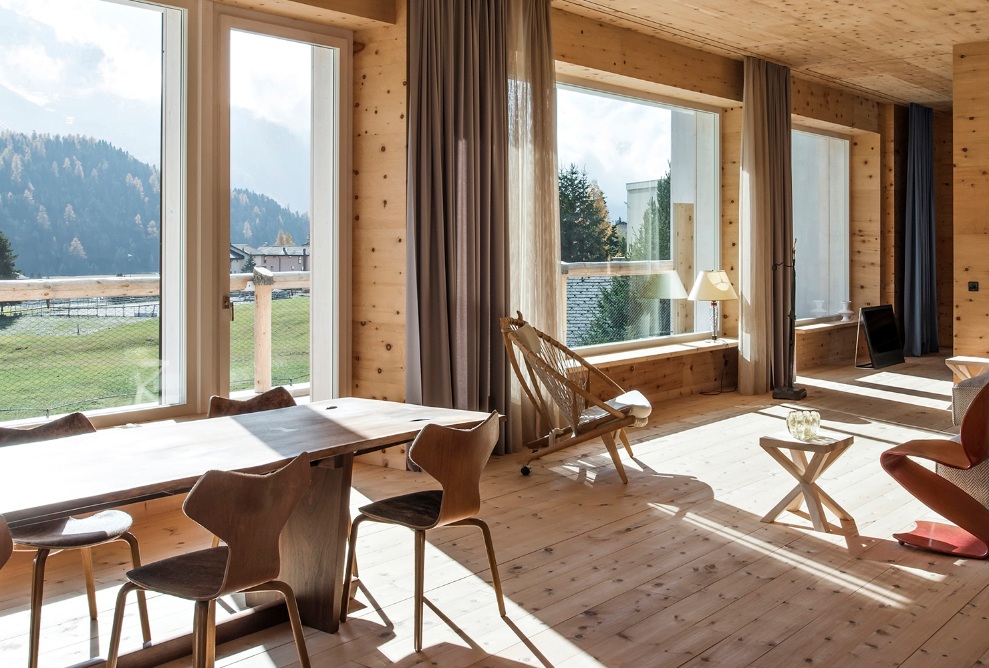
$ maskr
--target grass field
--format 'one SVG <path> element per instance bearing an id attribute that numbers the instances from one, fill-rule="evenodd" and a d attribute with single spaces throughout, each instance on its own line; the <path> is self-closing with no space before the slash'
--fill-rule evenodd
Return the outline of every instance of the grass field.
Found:
<path id="1" fill-rule="evenodd" d="M 0 316 L 0 421 L 71 412 L 158 402 L 159 389 L 159 318 Z M 272 302 L 272 374 L 274 384 L 304 383 L 309 381 L 309 298 L 304 295 Z M 230 374 L 232 391 L 252 388 L 254 374 L 253 303 L 236 305 L 236 317 L 231 326 L 231 349 Z"/>

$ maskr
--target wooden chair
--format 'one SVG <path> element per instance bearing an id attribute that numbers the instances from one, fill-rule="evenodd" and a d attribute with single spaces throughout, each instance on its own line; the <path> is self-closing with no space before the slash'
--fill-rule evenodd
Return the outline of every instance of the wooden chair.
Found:
<path id="1" fill-rule="evenodd" d="M 237 592 L 276 591 L 284 595 L 301 665 L 308 668 L 310 664 L 294 592 L 288 584 L 277 579 L 280 569 L 279 538 L 281 531 L 308 488 L 311 475 L 309 453 L 303 453 L 279 470 L 265 475 L 210 470 L 200 478 L 189 493 L 183 505 L 183 510 L 187 516 L 223 539 L 225 545 L 174 556 L 127 572 L 128 581 L 118 593 L 107 662 L 107 668 L 116 668 L 125 601 L 129 592 L 149 590 L 195 601 L 193 647 L 193 659 L 195 668 L 211 668 L 215 659 L 215 602 L 218 597 Z"/>
<path id="2" fill-rule="evenodd" d="M 129 544 L 133 567 L 141 567 L 139 544 L 129 530 L 134 519 L 127 513 L 119 510 L 106 510 L 87 517 L 77 518 L 69 517 L 10 529 L 15 550 L 36 550 L 33 566 L 31 597 L 29 644 L 29 668 L 35 668 L 38 664 L 41 624 L 41 611 L 46 561 L 49 556 L 63 550 L 78 549 L 82 558 L 90 615 L 93 620 L 97 620 L 97 612 L 92 554 L 92 548 L 101 544 L 122 540 Z M 91 422 L 81 413 L 73 413 L 30 429 L 0 428 L 0 446 L 20 444 L 96 432 Z M 138 601 L 144 643 L 150 643 L 151 637 L 145 597 L 142 593 Z"/>
<path id="3" fill-rule="evenodd" d="M 438 481 L 443 489 L 421 491 L 385 499 L 363 506 L 352 524 L 343 596 L 341 621 L 346 621 L 358 530 L 361 523 L 367 520 L 404 526 L 415 531 L 415 576 L 414 645 L 417 652 L 422 650 L 422 612 L 424 585 L 425 532 L 430 529 L 451 525 L 472 525 L 480 528 L 484 539 L 500 614 L 503 618 L 506 613 L 491 535 L 487 524 L 476 516 L 480 508 L 479 482 L 481 473 L 497 442 L 499 431 L 499 415 L 494 411 L 484 422 L 469 431 L 432 424 L 426 425 L 409 448 L 408 457 L 419 467 Z"/>
<path id="4" fill-rule="evenodd" d="M 209 407 L 207 415 L 208 418 L 245 414 L 280 408 L 295 406 L 296 402 L 294 398 L 286 388 L 279 386 L 246 400 L 235 400 L 215 395 L 210 398 Z"/>
<path id="5" fill-rule="evenodd" d="M 279 386 L 246 400 L 235 400 L 215 395 L 210 398 L 207 418 L 241 415 L 270 410 L 289 407 L 297 405 L 295 399 L 286 388 Z M 211 547 L 217 547 L 220 542 L 219 537 L 214 536 Z"/>
<path id="6" fill-rule="evenodd" d="M 901 486 L 932 510 L 957 526 L 917 520 L 915 530 L 893 535 L 902 544 L 949 555 L 973 558 L 989 558 L 989 509 L 951 481 L 913 460 L 914 458 L 932 461 L 938 465 L 960 470 L 970 470 L 989 459 L 989 385 L 986 385 L 975 397 L 964 416 L 959 436 L 955 439 L 924 439 L 910 441 L 885 451 L 880 458 L 881 465 Z"/>
<path id="7" fill-rule="evenodd" d="M 529 465 L 533 460 L 564 448 L 596 438 L 601 437 L 624 484 L 628 484 L 627 476 L 616 446 L 616 436 L 620 439 L 629 455 L 634 456 L 625 431 L 627 427 L 644 426 L 651 411 L 651 403 L 638 391 L 628 392 L 574 351 L 527 323 L 519 312 L 518 318 L 506 317 L 500 319 L 503 338 L 511 365 L 526 396 L 538 412 L 543 424 L 550 426 L 547 434 L 527 444 L 528 452 L 521 457 L 523 475 L 530 475 Z M 562 417 L 563 425 L 555 416 L 554 405 Z"/>

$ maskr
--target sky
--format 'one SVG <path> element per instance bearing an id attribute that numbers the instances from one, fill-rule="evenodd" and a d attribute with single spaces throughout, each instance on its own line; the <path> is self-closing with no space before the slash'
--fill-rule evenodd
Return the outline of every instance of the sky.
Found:
<path id="1" fill-rule="evenodd" d="M 64 111 L 70 104 L 89 105 L 103 100 L 122 101 L 157 109 L 161 103 L 161 14 L 157 10 L 89 0 L 0 0 L 0 85 L 40 107 L 59 111 L 63 131 L 99 136 L 84 120 Z M 310 87 L 309 49 L 301 44 L 238 32 L 232 36 L 232 56 L 236 65 L 231 83 L 231 104 L 249 111 L 257 117 L 309 134 Z M 6 125 L 3 112 L 0 108 L 0 124 Z M 157 116 L 148 122 L 158 125 Z"/>
<path id="2" fill-rule="evenodd" d="M 161 16 L 157 10 L 89 0 L 0 0 L 0 84 L 28 103 L 17 120 L 37 120 L 37 127 L 14 127 L 13 110 L 0 108 L 0 126 L 16 130 L 83 134 L 105 138 L 143 160 L 158 165 L 157 144 L 161 82 L 160 72 Z M 670 112 L 662 106 L 632 102 L 622 98 L 561 86 L 558 97 L 558 147 L 560 168 L 575 164 L 603 189 L 612 219 L 627 219 L 625 183 L 660 178 L 667 173 L 670 156 Z M 254 117 L 284 127 L 308 144 L 310 97 L 310 51 L 306 45 L 234 31 L 231 38 L 231 103 Z M 114 105 L 118 118 L 102 112 L 108 100 Z"/>
<path id="3" fill-rule="evenodd" d="M 627 208 L 625 204 L 625 183 L 658 179 L 669 172 L 671 111 L 661 106 L 561 85 L 558 89 L 557 107 L 558 129 L 558 158 L 562 169 L 574 164 L 586 171 L 589 178 L 596 181 L 604 193 L 612 220 L 619 218 L 627 221 Z"/>

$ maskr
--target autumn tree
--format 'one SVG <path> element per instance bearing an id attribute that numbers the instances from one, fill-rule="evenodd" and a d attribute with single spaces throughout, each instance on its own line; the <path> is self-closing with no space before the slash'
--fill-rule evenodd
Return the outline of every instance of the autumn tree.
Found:
<path id="1" fill-rule="evenodd" d="M 273 245 L 278 246 L 291 246 L 295 245 L 294 240 L 291 234 L 285 232 L 280 228 L 277 235 Z"/>
<path id="2" fill-rule="evenodd" d="M 566 262 L 591 262 L 608 261 L 616 231 L 608 218 L 609 214 L 604 194 L 596 182 L 588 178 L 586 171 L 579 169 L 574 163 L 559 172 L 560 231 L 561 235 L 561 259 Z"/>

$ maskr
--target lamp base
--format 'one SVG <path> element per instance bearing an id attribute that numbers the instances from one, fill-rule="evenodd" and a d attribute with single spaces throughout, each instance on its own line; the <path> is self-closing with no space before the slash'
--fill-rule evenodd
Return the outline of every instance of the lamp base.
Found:
<path id="1" fill-rule="evenodd" d="M 772 393 L 772 397 L 775 399 L 792 400 L 799 400 L 803 399 L 808 395 L 805 388 L 789 386 L 785 386 L 783 387 L 775 388 Z"/>

